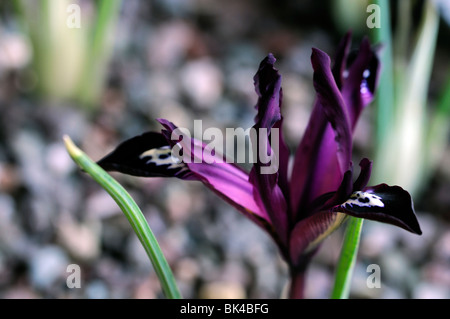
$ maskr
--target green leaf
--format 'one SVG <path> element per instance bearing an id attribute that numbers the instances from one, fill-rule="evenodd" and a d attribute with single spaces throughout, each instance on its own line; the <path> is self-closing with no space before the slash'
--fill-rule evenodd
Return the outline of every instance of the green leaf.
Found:
<path id="1" fill-rule="evenodd" d="M 67 149 L 72 159 L 87 173 L 107 191 L 116 202 L 124 213 L 142 244 L 149 257 L 151 262 L 160 281 L 162 289 L 166 297 L 172 299 L 180 299 L 181 295 L 177 286 L 172 272 L 160 248 L 158 243 L 145 218 L 141 211 L 135 202 L 122 186 L 105 171 L 93 161 L 73 143 L 69 136 L 64 136 L 64 141 Z"/>
<path id="2" fill-rule="evenodd" d="M 372 29 L 372 38 L 374 42 L 382 46 L 380 53 L 380 58 L 382 67 L 379 82 L 379 86 L 377 90 L 375 103 L 376 105 L 376 140 L 378 148 L 382 147 L 385 141 L 389 136 L 390 130 L 392 126 L 394 117 L 394 98 L 394 83 L 393 60 L 392 35 L 390 21 L 390 9 L 388 0 L 374 0 L 370 3 L 378 5 L 380 9 L 381 27 Z"/>

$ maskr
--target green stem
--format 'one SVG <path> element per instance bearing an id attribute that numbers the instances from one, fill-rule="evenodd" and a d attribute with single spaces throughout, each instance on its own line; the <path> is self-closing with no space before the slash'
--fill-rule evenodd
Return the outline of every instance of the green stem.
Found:
<path id="1" fill-rule="evenodd" d="M 349 220 L 346 231 L 344 241 L 336 271 L 334 287 L 331 298 L 334 299 L 347 299 L 349 295 L 351 279 L 356 261 L 357 254 L 360 240 L 360 236 L 363 224 L 363 219 L 353 217 L 349 217 Z"/>
<path id="2" fill-rule="evenodd" d="M 147 253 L 158 277 L 160 281 L 162 289 L 166 297 L 172 299 L 180 299 L 181 295 L 176 284 L 173 274 L 160 248 L 158 243 L 141 211 L 135 202 L 122 186 L 116 181 L 105 171 L 95 163 L 73 143 L 69 137 L 65 135 L 64 139 L 67 150 L 74 161 L 109 193 L 124 213 L 138 237 Z"/>

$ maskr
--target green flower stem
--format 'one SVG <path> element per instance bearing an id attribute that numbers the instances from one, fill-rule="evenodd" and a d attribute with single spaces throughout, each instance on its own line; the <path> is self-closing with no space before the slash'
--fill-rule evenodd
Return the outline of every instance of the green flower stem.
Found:
<path id="1" fill-rule="evenodd" d="M 334 299 L 347 299 L 350 291 L 350 285 L 353 271 L 356 260 L 360 240 L 360 236 L 363 224 L 363 219 L 353 217 L 349 217 L 348 225 L 346 229 L 344 241 L 336 271 L 334 287 L 331 298 Z"/>
<path id="2" fill-rule="evenodd" d="M 158 277 L 163 291 L 166 297 L 172 299 L 180 299 L 181 295 L 176 284 L 173 274 L 160 248 L 158 243 L 141 211 L 135 202 L 122 186 L 116 181 L 105 171 L 93 161 L 73 143 L 69 136 L 64 136 L 64 140 L 67 150 L 74 161 L 109 193 L 119 206 L 129 221 L 134 231 L 137 235 L 148 255 Z"/>

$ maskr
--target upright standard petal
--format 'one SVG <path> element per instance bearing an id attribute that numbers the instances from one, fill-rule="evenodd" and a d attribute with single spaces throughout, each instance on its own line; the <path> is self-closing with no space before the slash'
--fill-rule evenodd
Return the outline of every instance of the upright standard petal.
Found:
<path id="1" fill-rule="evenodd" d="M 258 100 L 255 106 L 257 113 L 255 117 L 255 123 L 254 128 L 257 133 L 261 133 L 261 129 L 266 130 L 268 139 L 274 129 L 278 131 L 278 140 L 271 139 L 271 141 L 277 143 L 276 148 L 278 154 L 276 154 L 278 167 L 277 171 L 278 177 L 278 183 L 285 197 L 289 197 L 288 180 L 288 172 L 289 150 L 284 140 L 282 128 L 283 118 L 281 112 L 282 99 L 281 76 L 278 71 L 274 66 L 276 59 L 271 53 L 260 63 L 259 69 L 254 77 L 254 82 L 255 90 L 258 96 Z M 255 141 L 257 147 L 259 152 L 259 141 Z M 267 145 L 272 146 L 269 140 L 267 140 Z M 260 158 L 256 158 L 260 164 Z"/>
<path id="2" fill-rule="evenodd" d="M 346 68 L 347 68 L 347 60 L 350 49 L 351 41 L 351 32 L 348 32 L 341 41 L 338 46 L 335 56 L 334 64 L 332 70 L 337 86 L 341 90 L 344 81 Z"/>
<path id="3" fill-rule="evenodd" d="M 306 130 L 295 156 L 293 170 L 290 184 L 292 209 L 297 216 L 296 221 L 305 217 L 313 200 L 323 194 L 334 191 L 338 188 L 345 172 L 349 169 L 351 161 L 352 141 L 352 134 L 345 104 L 334 79 L 330 65 L 330 58 L 322 51 L 313 48 L 311 60 L 314 70 L 314 86 L 317 93 L 316 101 Z"/>
<path id="4" fill-rule="evenodd" d="M 249 181 L 255 186 L 257 191 L 262 194 L 261 201 L 267 212 L 277 233 L 282 246 L 286 247 L 288 232 L 288 208 L 284 192 L 288 193 L 287 186 L 287 168 L 289 153 L 283 138 L 281 131 L 282 127 L 281 104 L 282 97 L 281 82 L 281 77 L 278 72 L 274 67 L 275 58 L 271 54 L 263 60 L 254 78 L 255 90 L 258 96 L 258 100 L 256 106 L 258 112 L 255 118 L 255 124 L 253 128 L 256 133 L 251 143 L 256 146 L 256 162 L 253 167 L 251 172 Z M 270 141 L 277 144 L 272 145 Z"/>
<path id="5" fill-rule="evenodd" d="M 351 124 L 352 131 L 355 127 L 358 119 L 363 108 L 373 100 L 379 76 L 379 61 L 375 53 L 371 48 L 369 40 L 365 37 L 362 41 L 359 49 L 354 57 L 349 58 L 350 64 L 347 71 L 347 75 L 342 85 L 341 92 L 346 104 Z"/>

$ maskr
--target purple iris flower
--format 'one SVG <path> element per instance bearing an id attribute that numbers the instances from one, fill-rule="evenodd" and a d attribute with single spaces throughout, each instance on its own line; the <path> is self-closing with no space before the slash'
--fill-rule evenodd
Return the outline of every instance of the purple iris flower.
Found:
<path id="1" fill-rule="evenodd" d="M 258 97 L 254 129 L 258 133 L 256 137 L 258 152 L 261 145 L 266 145 L 267 156 L 276 156 L 277 171 L 269 174 L 261 174 L 261 169 L 271 164 L 258 159 L 249 173 L 234 164 L 225 162 L 220 154 L 204 152 L 194 154 L 195 147 L 205 150 L 205 144 L 195 139 L 172 140 L 177 127 L 167 120 L 159 119 L 164 128 L 161 132 L 148 132 L 124 142 L 97 163 L 105 169 L 138 176 L 155 177 L 177 177 L 181 179 L 200 181 L 267 232 L 274 239 L 284 259 L 289 265 L 291 277 L 289 298 L 303 298 L 305 271 L 311 259 L 324 239 L 351 216 L 383 222 L 397 226 L 416 234 L 422 233 L 415 215 L 411 195 L 400 187 L 383 184 L 367 187 L 373 163 L 365 158 L 360 161 L 360 175 L 353 180 L 352 149 L 352 136 L 362 109 L 372 101 L 378 78 L 379 62 L 367 39 L 363 40 L 357 53 L 350 53 L 351 35 L 347 34 L 339 46 L 333 67 L 327 54 L 317 49 L 312 50 L 311 61 L 314 72 L 313 77 L 316 99 L 308 125 L 293 159 L 292 172 L 288 168 L 290 153 L 282 134 L 283 118 L 281 114 L 282 91 L 280 73 L 274 68 L 275 58 L 270 54 L 262 61 L 254 78 L 255 88 Z M 173 158 L 172 148 L 177 146 L 183 149 L 182 160 Z M 270 134 L 277 128 L 279 133 L 274 140 Z M 200 157 L 199 161 L 185 160 L 193 157 Z M 273 143 L 277 143 L 277 155 L 273 150 Z"/>

